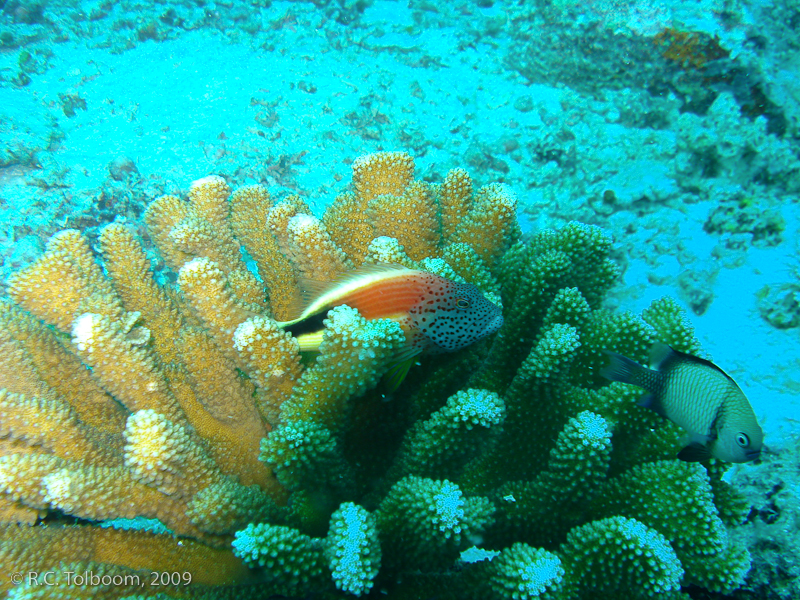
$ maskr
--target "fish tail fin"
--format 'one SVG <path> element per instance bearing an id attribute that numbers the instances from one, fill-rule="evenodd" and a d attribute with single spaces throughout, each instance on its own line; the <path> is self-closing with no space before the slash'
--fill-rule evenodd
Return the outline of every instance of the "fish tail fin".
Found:
<path id="1" fill-rule="evenodd" d="M 642 374 L 645 369 L 643 366 L 628 358 L 620 354 L 606 350 L 604 353 L 610 360 L 608 364 L 600 370 L 600 374 L 607 379 L 614 381 L 641 386 Z"/>
<path id="2" fill-rule="evenodd" d="M 643 407 L 648 408 L 665 417 L 667 416 L 664 408 L 658 401 L 652 375 L 659 376 L 649 369 L 622 355 L 607 350 L 603 352 L 611 361 L 599 372 L 602 376 L 610 380 L 638 386 L 646 389 L 649 393 L 644 395 L 639 399 L 638 404 Z"/>
<path id="3" fill-rule="evenodd" d="M 324 330 L 314 332 L 304 333 L 295 337 L 296 341 L 298 342 L 300 351 L 303 352 L 318 352 L 323 338 Z"/>
<path id="4" fill-rule="evenodd" d="M 312 303 L 314 299 L 326 291 L 333 285 L 332 282 L 327 282 L 298 277 L 296 288 L 300 291 L 295 291 L 289 299 L 289 306 L 285 309 L 286 314 L 291 316 L 289 320 L 277 322 L 280 327 L 285 329 L 302 321 L 307 317 L 303 315 Z M 323 310 L 323 313 L 328 312 Z"/>

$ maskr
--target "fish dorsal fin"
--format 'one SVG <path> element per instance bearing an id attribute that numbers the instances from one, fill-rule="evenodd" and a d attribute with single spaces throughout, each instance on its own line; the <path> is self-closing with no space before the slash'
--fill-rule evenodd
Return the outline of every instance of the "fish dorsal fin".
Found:
<path id="1" fill-rule="evenodd" d="M 333 288 L 342 286 L 365 275 L 372 274 L 378 274 L 392 271 L 403 272 L 410 272 L 412 270 L 402 265 L 390 263 L 378 263 L 374 264 L 363 264 L 355 268 L 343 272 L 330 281 L 321 281 L 299 277 L 298 282 L 303 296 L 308 296 L 313 298 L 323 294 Z"/>
<path id="2" fill-rule="evenodd" d="M 670 361 L 677 360 L 702 365 L 714 370 L 726 377 L 734 386 L 739 387 L 733 378 L 719 367 L 709 360 L 675 350 L 666 344 L 660 341 L 653 344 L 650 353 L 650 359 L 654 369 L 661 371 Z"/>
<path id="3" fill-rule="evenodd" d="M 307 314 L 309 310 L 318 299 L 338 288 L 343 288 L 366 275 L 387 273 L 392 271 L 403 272 L 412 272 L 412 270 L 402 265 L 387 263 L 380 263 L 376 264 L 365 264 L 353 269 L 344 272 L 332 280 L 328 281 L 322 281 L 298 277 L 298 286 L 301 290 L 300 294 L 290 308 L 288 312 L 292 317 L 281 324 L 290 324 L 332 307 L 327 305 L 320 306 L 319 309 Z"/>
<path id="4" fill-rule="evenodd" d="M 679 353 L 666 344 L 660 341 L 656 341 L 652 346 L 649 353 L 650 367 L 655 370 L 660 370 L 663 365 L 671 358 L 673 358 Z"/>

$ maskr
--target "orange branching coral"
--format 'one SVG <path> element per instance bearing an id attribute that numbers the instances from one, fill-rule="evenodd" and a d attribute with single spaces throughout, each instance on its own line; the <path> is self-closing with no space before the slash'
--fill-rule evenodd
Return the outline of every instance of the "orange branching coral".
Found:
<path id="1" fill-rule="evenodd" d="M 442 208 L 442 234 L 447 240 L 452 236 L 466 215 L 470 205 L 473 191 L 472 181 L 469 175 L 464 169 L 456 168 L 448 173 L 441 187 L 439 201 Z"/>
<path id="2" fill-rule="evenodd" d="M 24 271 L 14 274 L 8 281 L 9 296 L 30 313 L 62 331 L 68 331 L 76 316 L 85 313 L 96 313 L 118 320 L 122 315 L 121 302 L 103 276 L 99 267 L 94 261 L 88 242 L 76 230 L 67 230 L 53 236 L 48 244 L 47 251 L 36 263 Z"/>
<path id="3" fill-rule="evenodd" d="M 126 412 L 118 403 L 106 393 L 69 347 L 69 340 L 61 336 L 28 313 L 11 304 L 3 303 L 0 307 L 0 357 L 0 386 L 30 396 L 41 396 L 52 395 L 68 403 L 82 422 L 100 432 L 119 433 L 124 429 Z"/>
<path id="4" fill-rule="evenodd" d="M 408 154 L 401 152 L 380 152 L 360 157 L 353 162 L 353 183 L 357 196 L 361 202 L 369 203 L 372 199 L 385 194 L 400 196 L 413 181 L 414 169 L 414 161 Z"/>
<path id="5" fill-rule="evenodd" d="M 126 228 L 116 223 L 103 230 L 100 245 L 108 277 L 103 274 L 86 241 L 76 230 L 55 235 L 45 255 L 30 267 L 14 275 L 9 284 L 10 295 L 19 304 L 0 304 L 2 360 L 0 366 L 0 515 L 1 522 L 25 524 L 34 538 L 42 527 L 33 525 L 38 517 L 55 512 L 97 522 L 124 519 L 156 519 L 173 533 L 192 540 L 193 547 L 206 549 L 210 557 L 222 552 L 228 562 L 235 561 L 227 550 L 217 551 L 242 524 L 268 516 L 285 494 L 264 463 L 257 461 L 259 442 L 271 428 L 255 400 L 255 386 L 237 370 L 232 334 L 240 322 L 252 316 L 256 303 L 245 301 L 211 259 L 186 256 L 190 264 L 206 262 L 211 275 L 200 281 L 208 289 L 198 290 L 186 281 L 183 296 L 156 284 L 141 245 Z M 112 549 L 110 537 L 95 527 L 84 526 L 81 535 L 92 540 L 88 551 L 69 556 L 69 561 L 92 561 L 138 570 L 127 553 Z M 30 569 L 29 555 L 21 551 L 2 563 L 10 568 Z M 8 528 L 0 538 L 2 551 L 13 545 Z M 121 532 L 113 538 L 137 548 L 130 534 Z M 297 348 L 283 347 L 287 361 L 297 360 Z M 245 271 L 229 264 L 232 273 Z"/>
<path id="6" fill-rule="evenodd" d="M 511 191 L 501 184 L 491 184 L 480 189 L 463 219 L 460 220 L 449 240 L 452 243 L 465 243 L 471 246 L 482 260 L 489 266 L 493 265 L 495 260 L 507 247 L 508 232 L 512 230 L 516 222 L 516 199 Z"/>
<path id="7" fill-rule="evenodd" d="M 229 188 L 221 177 L 211 176 L 194 182 L 190 190 L 189 202 L 184 202 L 171 196 L 162 197 L 151 204 L 145 214 L 145 220 L 162 255 L 173 270 L 178 271 L 190 258 L 203 257 L 214 262 L 225 273 L 239 303 L 251 310 L 263 310 L 266 306 L 266 300 L 260 283 L 243 262 L 239 251 L 240 243 L 233 235 L 233 226 L 229 219 Z"/>
<path id="8" fill-rule="evenodd" d="M 409 257 L 397 239 L 385 236 L 381 236 L 374 239 L 368 247 L 365 259 L 365 263 L 374 264 L 380 264 L 382 263 L 403 265 L 409 268 L 417 268 L 418 264 Z"/>
<path id="9" fill-rule="evenodd" d="M 286 256 L 281 252 L 276 236 L 266 227 L 272 206 L 271 198 L 263 186 L 254 185 L 237 189 L 230 197 L 230 221 L 233 232 L 259 266 L 259 272 L 267 289 L 273 315 L 279 319 L 288 319 L 294 302 L 295 291 L 293 286 L 295 277 L 292 265 Z"/>
<path id="10" fill-rule="evenodd" d="M 369 204 L 368 216 L 371 223 L 381 223 L 381 234 L 397 239 L 411 259 L 417 260 L 436 255 L 439 238 L 439 228 L 437 208 L 432 197 L 432 190 L 427 184 L 420 182 L 413 182 L 406 187 L 402 196 L 397 196 L 386 194 L 375 197 Z"/>
<path id="11" fill-rule="evenodd" d="M 395 262 L 471 281 L 491 295 L 497 287 L 487 268 L 516 236 L 513 195 L 501 186 L 486 186 L 473 195 L 471 178 L 462 170 L 451 171 L 440 186 L 413 180 L 414 161 L 405 153 L 377 153 L 353 162 L 354 190 L 340 195 L 319 220 L 296 195 L 274 203 L 263 186 L 248 186 L 232 193 L 221 177 L 207 177 L 192 184 L 187 201 L 170 195 L 155 200 L 144 215 L 149 235 L 174 277 L 155 277 L 144 244 L 122 223 L 111 224 L 100 233 L 98 257 L 78 230 L 55 234 L 41 259 L 10 278 L 8 299 L 0 303 L 0 525 L 0 559 L 9 570 L 48 569 L 69 563 L 110 573 L 133 573 L 143 569 L 189 571 L 209 584 L 237 582 L 245 575 L 227 548 L 233 533 L 249 522 L 285 518 L 286 492 L 265 463 L 258 460 L 260 442 L 276 425 L 311 420 L 337 436 L 356 396 L 377 383 L 406 339 L 395 321 L 367 321 L 352 308 L 338 307 L 329 312 L 317 360 L 303 364 L 297 341 L 275 322 L 294 316 L 304 279 L 329 280 L 363 262 Z M 148 533 L 101 528 L 144 519 L 170 533 Z M 81 526 L 61 526 L 64 516 L 85 520 Z M 123 586 L 107 597 L 125 596 Z M 47 527 L 37 520 L 47 515 Z"/>
<path id="12" fill-rule="evenodd" d="M 13 525 L 0 526 L 0 562 L 4 565 L 25 564 L 25 573 L 44 573 L 55 565 L 62 565 L 61 569 L 46 580 L 52 583 L 49 597 L 54 597 L 57 591 L 64 595 L 57 596 L 71 598 L 84 585 L 98 594 L 97 586 L 79 579 L 88 573 L 100 577 L 104 575 L 118 575 L 115 593 L 104 597 L 122 597 L 145 592 L 157 593 L 165 582 L 153 579 L 151 572 L 159 571 L 178 575 L 172 582 L 183 588 L 190 584 L 218 585 L 246 581 L 249 575 L 242 563 L 227 551 L 186 540 L 181 541 L 176 539 L 144 532 L 123 531 L 85 526 L 45 526 L 33 528 Z M 9 576 L 0 580 L 0 592 L 7 592 L 13 587 Z M 128 568 L 104 569 L 103 564 L 125 564 Z"/>
<path id="13" fill-rule="evenodd" d="M 277 422 L 277 413 L 271 409 L 281 406 L 284 400 L 288 398 L 302 371 L 299 355 L 299 346 L 296 340 L 277 326 L 274 320 L 263 317 L 255 317 L 240 324 L 234 333 L 234 347 L 239 356 L 239 361 L 254 380 L 259 388 L 257 398 L 271 398 L 271 402 L 262 404 L 259 408 L 270 422 Z"/>
<path id="14" fill-rule="evenodd" d="M 288 253 L 303 277 L 307 279 L 321 281 L 329 281 L 351 268 L 352 264 L 341 250 L 334 243 L 320 221 L 314 217 L 306 214 L 298 214 L 290 219 L 287 226 L 288 242 Z"/>
<path id="15" fill-rule="evenodd" d="M 266 222 L 267 226 L 277 239 L 282 252 L 288 253 L 289 243 L 288 230 L 288 226 L 290 219 L 299 214 L 310 214 L 310 210 L 304 201 L 298 195 L 292 195 L 275 204 L 268 213 Z"/>
<path id="16" fill-rule="evenodd" d="M 381 152 L 357 159 L 353 164 L 355 193 L 340 194 L 326 211 L 323 221 L 333 240 L 356 265 L 368 260 L 371 242 L 380 235 L 396 239 L 413 261 L 441 256 L 449 244 L 463 242 L 474 245 L 479 257 L 489 266 L 508 247 L 517 227 L 515 217 L 516 200 L 512 192 L 504 186 L 497 184 L 483 187 L 474 196 L 471 178 L 463 169 L 453 169 L 447 174 L 443 183 L 437 186 L 413 180 L 414 162 L 407 154 L 398 152 Z"/>
<path id="17" fill-rule="evenodd" d="M 104 229 L 100 238 L 100 243 L 105 259 L 105 267 L 114 282 L 114 287 L 125 306 L 139 314 L 141 323 L 150 330 L 160 333 L 153 340 L 153 349 L 164 363 L 172 363 L 180 360 L 180 353 L 177 347 L 177 343 L 182 324 L 179 308 L 163 289 L 156 284 L 150 273 L 150 264 L 140 243 L 127 228 L 119 224 L 112 224 Z"/>

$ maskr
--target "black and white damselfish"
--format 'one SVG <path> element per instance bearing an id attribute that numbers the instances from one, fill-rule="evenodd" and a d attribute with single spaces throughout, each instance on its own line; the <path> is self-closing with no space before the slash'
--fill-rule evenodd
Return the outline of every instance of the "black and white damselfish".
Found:
<path id="1" fill-rule="evenodd" d="M 639 402 L 680 426 L 689 433 L 689 444 L 679 452 L 678 459 L 694 462 L 714 457 L 726 462 L 741 463 L 752 461 L 760 456 L 763 443 L 763 433 L 748 399 L 733 379 L 711 361 L 677 351 L 660 342 L 654 345 L 650 357 L 655 369 L 649 369 L 622 355 L 606 351 L 611 363 L 600 372 L 608 379 L 638 386 L 649 392 Z"/>

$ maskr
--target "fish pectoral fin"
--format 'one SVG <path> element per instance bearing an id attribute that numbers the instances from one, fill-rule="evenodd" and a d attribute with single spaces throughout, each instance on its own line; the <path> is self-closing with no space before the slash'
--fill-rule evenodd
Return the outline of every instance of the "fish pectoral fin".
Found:
<path id="1" fill-rule="evenodd" d="M 658 401 L 654 394 L 645 394 L 638 400 L 638 405 L 648 409 L 652 410 L 664 418 L 668 418 L 665 409 L 662 404 Z"/>
<path id="2" fill-rule="evenodd" d="M 708 459 L 712 456 L 708 446 L 705 445 L 698 442 L 692 442 L 682 449 L 677 456 L 678 459 L 686 462 L 700 462 Z"/>
<path id="3" fill-rule="evenodd" d="M 300 352 L 318 352 L 323 338 L 324 330 L 320 330 L 318 331 L 309 333 L 305 333 L 297 336 L 295 338 L 299 345 Z"/>
<path id="4" fill-rule="evenodd" d="M 419 351 L 411 352 L 407 351 L 399 354 L 396 359 L 383 376 L 383 384 L 386 395 L 391 394 L 398 389 L 407 375 L 411 367 L 416 361 L 420 353 Z"/>
<path id="5" fill-rule="evenodd" d="M 716 433 L 712 431 L 710 434 L 692 433 L 688 434 L 688 443 L 698 443 L 704 445 L 717 438 Z"/>

